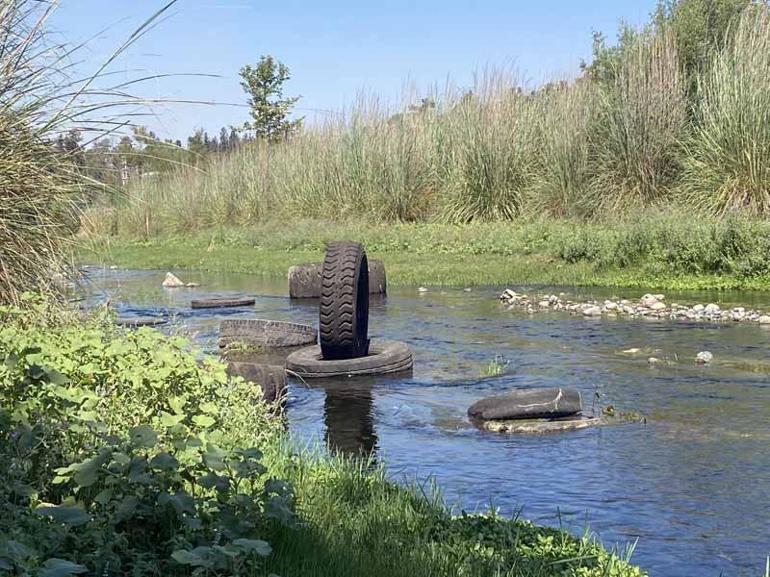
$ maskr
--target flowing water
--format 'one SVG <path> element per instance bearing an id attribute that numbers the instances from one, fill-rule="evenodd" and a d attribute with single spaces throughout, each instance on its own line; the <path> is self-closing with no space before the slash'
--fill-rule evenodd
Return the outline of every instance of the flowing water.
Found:
<path id="1" fill-rule="evenodd" d="M 300 444 L 323 440 L 346 452 L 373 451 L 395 480 L 436 480 L 449 503 L 458 503 L 466 510 L 486 509 L 491 504 L 507 515 L 518 511 L 535 522 L 582 531 L 587 525 L 608 546 L 638 542 L 632 560 L 657 577 L 761 576 L 770 549 L 770 328 L 749 323 L 707 324 L 646 320 L 580 318 L 550 311 L 532 316 L 521 310 L 509 310 L 496 300 L 499 286 L 471 290 L 398 288 L 371 302 L 370 334 L 408 342 L 416 354 L 412 375 L 290 385 L 287 409 L 290 429 Z M 223 318 L 267 318 L 316 324 L 317 302 L 289 302 L 285 282 L 243 275 L 187 273 L 183 280 L 202 283 L 200 289 L 160 289 L 163 272 L 91 269 L 86 302 L 90 305 L 109 300 L 122 316 L 170 314 L 173 321 L 161 330 L 186 332 L 205 349 L 215 352 L 219 321 Z M 647 424 L 631 424 L 540 436 L 509 436 L 479 431 L 466 420 L 467 407 L 477 399 L 515 387 L 565 386 L 581 390 L 587 412 L 606 404 L 647 415 Z M 670 303 L 716 302 L 770 310 L 770 293 L 681 293 L 667 295 Z M 188 303 L 193 297 L 258 295 L 255 308 L 192 311 Z M 638 296 L 637 291 L 577 290 L 545 287 L 542 292 L 568 291 L 572 299 Z M 708 366 L 695 365 L 694 356 L 703 349 L 714 353 L 714 362 Z M 505 366 L 501 375 L 483 378 L 487 366 L 496 359 Z M 651 368 L 646 359 L 653 354 L 672 363 Z M 645 351 L 635 356 L 620 353 L 633 346 Z"/>

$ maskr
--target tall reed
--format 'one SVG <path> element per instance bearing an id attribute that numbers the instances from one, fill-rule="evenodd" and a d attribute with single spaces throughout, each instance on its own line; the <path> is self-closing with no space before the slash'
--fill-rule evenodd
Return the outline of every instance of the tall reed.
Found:
<path id="1" fill-rule="evenodd" d="M 539 130 L 541 142 L 536 182 L 530 193 L 531 210 L 553 217 L 577 217 L 585 215 L 587 190 L 591 174 L 591 151 L 589 137 L 589 130 L 594 119 L 597 102 L 597 87 L 585 78 L 572 84 L 565 82 L 548 85 L 540 96 L 543 113 Z"/>
<path id="2" fill-rule="evenodd" d="M 57 89 L 62 80 L 56 64 L 61 64 L 64 52 L 47 41 L 43 28 L 54 6 L 26 0 L 0 0 L 0 302 L 17 301 L 22 291 L 45 288 L 60 260 L 62 245 L 69 232 L 77 189 L 71 163 L 54 151 L 51 140 L 54 135 L 51 105 L 60 93 Z"/>
<path id="3" fill-rule="evenodd" d="M 64 132 L 81 129 L 90 140 L 112 132 L 116 125 L 128 124 L 120 110 L 130 106 L 134 113 L 136 107 L 146 102 L 127 93 L 130 81 L 113 88 L 98 83 L 107 76 L 106 69 L 121 53 L 138 39 L 177 0 L 167 0 L 156 13 L 146 20 L 106 60 L 93 74 L 78 77 L 72 63 L 78 49 L 52 41 L 46 30 L 48 21 L 58 5 L 57 0 L 0 0 L 0 302 L 19 302 L 22 292 L 52 288 L 51 279 L 62 270 L 69 244 L 78 225 L 79 208 L 83 206 L 86 189 L 99 186 L 80 170 L 76 158 L 80 150 L 62 151 L 55 146 L 56 139 Z"/>
<path id="4" fill-rule="evenodd" d="M 716 58 L 710 71 L 702 77 L 700 85 L 702 96 L 698 121 L 691 138 L 687 140 L 682 183 L 681 187 L 688 202 L 712 215 L 721 215 L 734 211 L 763 215 L 770 215 L 770 8 L 762 3 L 743 12 L 732 39 Z"/>
<path id="5" fill-rule="evenodd" d="M 623 52 L 613 82 L 599 91 L 598 116 L 591 129 L 592 168 L 591 203 L 594 207 L 616 212 L 626 213 L 632 208 L 651 204 L 668 197 L 678 173 L 679 142 L 687 125 L 687 106 L 685 89 L 674 37 L 670 31 L 664 29 L 653 33 L 640 34 L 633 47 Z"/>

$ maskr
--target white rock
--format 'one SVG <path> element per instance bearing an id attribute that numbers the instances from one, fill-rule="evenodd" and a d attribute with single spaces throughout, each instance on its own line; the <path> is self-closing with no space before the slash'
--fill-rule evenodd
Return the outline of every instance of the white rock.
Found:
<path id="1" fill-rule="evenodd" d="M 720 308 L 717 304 L 711 303 L 705 307 L 704 312 L 707 314 L 713 314 L 718 313 L 722 310 Z"/>
<path id="2" fill-rule="evenodd" d="M 618 306 L 615 302 L 608 300 L 607 299 L 604 303 L 605 308 L 608 310 L 617 310 Z"/>
<path id="3" fill-rule="evenodd" d="M 547 300 L 543 300 L 538 303 L 541 308 L 549 308 L 551 303 Z"/>
<path id="4" fill-rule="evenodd" d="M 696 304 L 696 305 L 692 307 L 693 312 L 697 313 L 701 313 L 704 312 L 705 308 L 706 307 L 702 304 Z"/>
<path id="5" fill-rule="evenodd" d="M 663 303 L 659 301 L 658 301 L 653 304 L 649 307 L 654 311 L 658 311 L 666 309 L 666 305 Z"/>
<path id="6" fill-rule="evenodd" d="M 171 288 L 184 287 L 186 284 L 173 274 L 171 272 L 167 272 L 164 280 L 162 286 L 166 288 Z"/>
<path id="7" fill-rule="evenodd" d="M 701 351 L 696 356 L 696 363 L 701 364 L 706 364 L 710 363 L 713 359 L 713 354 L 708 351 Z"/>
<path id="8" fill-rule="evenodd" d="M 660 300 L 654 295 L 650 294 L 646 294 L 640 299 L 640 304 L 645 307 L 651 307 L 656 304 Z"/>
<path id="9" fill-rule="evenodd" d="M 429 291 L 428 290 L 426 287 L 422 287 L 422 286 L 418 288 L 418 292 L 420 293 L 424 293 Z"/>
<path id="10" fill-rule="evenodd" d="M 467 288 L 464 288 L 464 292 L 470 292 L 473 290 L 469 287 L 465 287 Z"/>
<path id="11" fill-rule="evenodd" d="M 199 286 L 200 286 L 199 283 L 192 282 L 188 282 L 185 286 L 188 288 L 195 288 Z"/>
<path id="12" fill-rule="evenodd" d="M 770 324 L 770 315 L 763 315 L 758 318 L 759 325 L 760 324 Z"/>
<path id="13" fill-rule="evenodd" d="M 660 359 L 655 357 L 651 357 L 649 358 L 648 359 L 648 364 L 653 365 L 657 365 L 662 363 L 663 361 Z"/>
<path id="14" fill-rule="evenodd" d="M 639 348 L 637 348 L 633 347 L 635 348 L 630 348 L 623 351 L 621 351 L 625 354 L 636 354 L 640 352 L 642 350 Z"/>
<path id="15" fill-rule="evenodd" d="M 108 268 L 110 268 L 110 270 L 117 270 L 118 268 L 118 266 L 116 265 L 112 265 Z"/>
<path id="16" fill-rule="evenodd" d="M 656 299 L 661 301 L 664 300 L 665 300 L 665 295 L 661 294 L 655 294 L 657 295 L 653 295 Z"/>
<path id="17" fill-rule="evenodd" d="M 589 306 L 581 311 L 584 316 L 600 316 L 602 313 L 601 309 L 597 306 Z"/>

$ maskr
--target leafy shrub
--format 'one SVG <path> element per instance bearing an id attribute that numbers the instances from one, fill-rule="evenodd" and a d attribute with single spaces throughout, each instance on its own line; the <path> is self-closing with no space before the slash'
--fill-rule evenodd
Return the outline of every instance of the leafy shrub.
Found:
<path id="1" fill-rule="evenodd" d="M 196 357 L 180 339 L 169 339 L 152 330 L 124 331 L 99 318 L 84 322 L 36 297 L 24 296 L 24 308 L 0 307 L 0 496 L 0 567 L 14 574 L 68 575 L 88 572 L 109 575 L 251 575 L 271 549 L 263 538 L 271 523 L 291 521 L 289 485 L 267 477 L 257 445 L 274 436 L 281 425 L 268 417 L 268 409 L 256 399 L 256 391 L 241 379 L 226 377 L 223 366 Z"/>

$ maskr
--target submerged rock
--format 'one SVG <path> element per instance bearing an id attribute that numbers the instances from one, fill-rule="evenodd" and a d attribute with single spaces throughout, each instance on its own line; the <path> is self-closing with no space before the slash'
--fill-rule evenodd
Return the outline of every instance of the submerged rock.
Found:
<path id="1" fill-rule="evenodd" d="M 582 410 L 581 396 L 578 391 L 560 388 L 538 388 L 532 389 L 515 390 L 502 395 L 482 399 L 473 404 L 468 410 L 468 414 L 472 418 L 486 421 L 491 420 L 508 420 L 564 417 L 579 414 Z"/>

